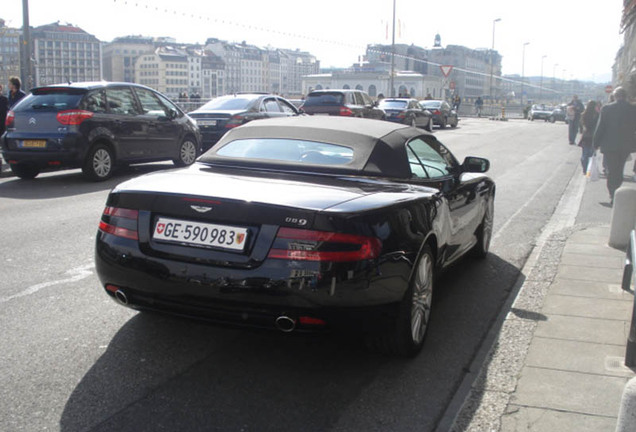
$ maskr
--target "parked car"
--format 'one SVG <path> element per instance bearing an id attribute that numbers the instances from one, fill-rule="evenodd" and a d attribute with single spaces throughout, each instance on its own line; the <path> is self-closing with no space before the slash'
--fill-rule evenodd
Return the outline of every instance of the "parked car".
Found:
<path id="1" fill-rule="evenodd" d="M 554 108 L 548 119 L 551 123 L 553 123 L 557 121 L 562 121 L 566 123 L 567 125 L 568 121 L 566 114 L 566 106 L 567 105 L 563 104 Z"/>
<path id="2" fill-rule="evenodd" d="M 441 128 L 445 128 L 448 124 L 453 128 L 457 127 L 459 119 L 457 113 L 446 101 L 440 100 L 421 100 L 420 103 L 421 107 L 431 112 L 433 116 L 433 123 Z"/>
<path id="3" fill-rule="evenodd" d="M 295 116 L 299 114 L 299 110 L 289 101 L 277 95 L 251 93 L 245 94 L 240 93 L 215 98 L 189 114 L 197 123 L 203 138 L 203 150 L 205 151 L 214 145 L 228 130 L 242 125 L 252 120 L 269 118 Z"/>
<path id="4" fill-rule="evenodd" d="M 191 165 L 201 152 L 201 137 L 195 122 L 166 97 L 150 88 L 129 83 L 88 82 L 36 87 L 8 113 L 6 121 L 7 131 L 2 140 L 2 155 L 14 174 L 23 179 L 33 179 L 45 168 L 82 168 L 83 173 L 89 180 L 100 181 L 109 178 L 117 165 L 166 160 L 172 160 L 176 166 Z"/>
<path id="5" fill-rule="evenodd" d="M 386 115 L 386 120 L 399 123 L 408 124 L 415 127 L 421 127 L 431 132 L 433 123 L 433 116 L 431 112 L 422 108 L 416 99 L 404 98 L 388 98 L 380 100 L 377 106 L 384 111 Z"/>
<path id="6" fill-rule="evenodd" d="M 377 105 L 366 92 L 359 90 L 341 89 L 331 90 L 314 90 L 308 94 L 301 108 L 304 113 L 311 115 L 321 115 L 342 116 L 384 119 L 386 116 L 383 110 L 377 107 Z"/>
<path id="7" fill-rule="evenodd" d="M 366 119 L 300 116 L 248 123 L 229 132 L 188 170 L 174 170 L 141 176 L 118 185 L 109 194 L 97 234 L 95 258 L 96 272 L 107 295 L 128 307 L 240 326 L 253 326 L 290 331 L 354 330 L 361 332 L 372 347 L 405 356 L 415 355 L 423 345 L 433 302 L 435 275 L 469 253 L 481 258 L 487 255 L 493 227 L 495 184 L 484 173 L 490 168 L 487 159 L 468 156 L 461 165 L 447 148 L 428 132 L 405 125 Z"/>
<path id="8" fill-rule="evenodd" d="M 543 104 L 533 104 L 528 114 L 528 118 L 531 122 L 536 119 L 541 120 L 548 121 L 553 112 L 553 108 L 551 106 L 547 106 Z"/>

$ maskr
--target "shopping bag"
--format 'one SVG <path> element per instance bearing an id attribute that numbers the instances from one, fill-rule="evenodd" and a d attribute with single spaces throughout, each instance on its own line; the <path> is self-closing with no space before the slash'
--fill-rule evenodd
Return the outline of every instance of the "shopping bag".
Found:
<path id="1" fill-rule="evenodd" d="M 588 180 L 594 182 L 599 180 L 600 176 L 600 154 L 595 153 L 592 157 L 589 158 L 588 166 L 587 167 L 586 176 Z"/>

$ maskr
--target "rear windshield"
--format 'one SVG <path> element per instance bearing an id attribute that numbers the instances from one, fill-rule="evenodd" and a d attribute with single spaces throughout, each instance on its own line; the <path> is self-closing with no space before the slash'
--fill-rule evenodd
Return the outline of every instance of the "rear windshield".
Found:
<path id="1" fill-rule="evenodd" d="M 255 138 L 253 139 L 243 139 L 232 141 L 216 151 L 216 155 L 234 158 L 245 159 L 258 159 L 290 163 L 332 166 L 337 165 L 343 165 L 352 161 L 354 151 L 348 147 L 327 143 L 290 139 L 268 138 Z"/>
<path id="2" fill-rule="evenodd" d="M 254 98 L 233 97 L 231 98 L 217 98 L 212 100 L 201 107 L 200 110 L 246 110 L 249 106 L 254 100 Z"/>
<path id="3" fill-rule="evenodd" d="M 333 93 L 323 93 L 309 94 L 304 102 L 304 106 L 336 105 L 344 105 L 344 94 L 335 92 Z"/>
<path id="4" fill-rule="evenodd" d="M 406 101 L 384 100 L 380 102 L 379 107 L 383 109 L 403 109 L 407 107 L 408 102 Z"/>
<path id="5" fill-rule="evenodd" d="M 441 104 L 441 102 L 439 101 L 422 101 L 421 100 L 420 105 L 426 108 L 439 108 Z"/>
<path id="6" fill-rule="evenodd" d="M 39 111 L 60 111 L 70 109 L 77 108 L 83 95 L 76 92 L 67 92 L 56 90 L 58 91 L 46 92 L 40 92 L 37 94 L 32 94 L 23 99 L 19 104 L 14 107 L 14 111 L 17 112 L 30 110 Z"/>

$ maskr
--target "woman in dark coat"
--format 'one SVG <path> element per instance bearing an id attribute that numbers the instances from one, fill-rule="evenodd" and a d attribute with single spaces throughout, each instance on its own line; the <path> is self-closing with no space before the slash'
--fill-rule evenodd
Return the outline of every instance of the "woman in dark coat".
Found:
<path id="1" fill-rule="evenodd" d="M 581 116 L 581 121 L 580 125 L 582 132 L 582 136 L 578 145 L 582 148 L 581 162 L 584 176 L 586 174 L 587 168 L 590 158 L 594 155 L 593 138 L 595 129 L 598 121 L 599 115 L 596 108 L 597 103 L 594 101 L 589 101 L 584 111 Z"/>

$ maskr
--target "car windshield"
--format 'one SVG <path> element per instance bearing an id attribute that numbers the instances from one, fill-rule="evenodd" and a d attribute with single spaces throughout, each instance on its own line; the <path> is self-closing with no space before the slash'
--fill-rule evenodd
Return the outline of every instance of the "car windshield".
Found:
<path id="1" fill-rule="evenodd" d="M 407 101 L 387 100 L 383 100 L 379 103 L 379 107 L 383 109 L 403 109 L 407 107 Z"/>
<path id="2" fill-rule="evenodd" d="M 254 98 L 237 97 L 225 98 L 217 98 L 212 100 L 201 107 L 200 110 L 243 110 L 247 109 L 254 99 Z"/>
<path id="3" fill-rule="evenodd" d="M 439 108 L 441 104 L 441 102 L 439 101 L 422 101 L 421 100 L 420 105 L 426 108 Z"/>
<path id="4" fill-rule="evenodd" d="M 335 92 L 333 93 L 325 93 L 309 94 L 305 101 L 304 106 L 321 105 L 342 105 L 344 102 L 344 94 Z"/>
<path id="5" fill-rule="evenodd" d="M 29 110 L 37 110 L 60 111 L 75 108 L 77 107 L 82 97 L 82 95 L 75 92 L 69 93 L 58 91 L 47 93 L 31 94 L 19 104 L 14 107 L 14 111 L 19 112 Z"/>
<path id="6" fill-rule="evenodd" d="M 220 156 L 242 159 L 258 159 L 300 164 L 323 165 L 343 165 L 352 161 L 354 151 L 348 147 L 327 143 L 292 139 L 270 138 L 254 138 L 252 139 L 243 139 L 232 141 L 217 150 L 216 154 Z"/>

